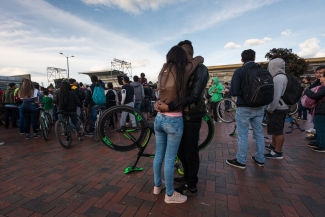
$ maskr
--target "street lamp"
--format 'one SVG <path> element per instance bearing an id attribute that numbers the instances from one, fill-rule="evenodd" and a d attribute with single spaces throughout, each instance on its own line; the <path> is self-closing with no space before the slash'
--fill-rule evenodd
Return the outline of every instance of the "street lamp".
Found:
<path id="1" fill-rule="evenodd" d="M 69 57 L 73 57 L 75 56 L 71 56 L 67 55 L 67 56 L 62 53 L 59 53 L 62 55 L 66 57 L 67 59 L 67 64 L 68 76 L 69 79 L 69 64 L 68 59 Z"/>

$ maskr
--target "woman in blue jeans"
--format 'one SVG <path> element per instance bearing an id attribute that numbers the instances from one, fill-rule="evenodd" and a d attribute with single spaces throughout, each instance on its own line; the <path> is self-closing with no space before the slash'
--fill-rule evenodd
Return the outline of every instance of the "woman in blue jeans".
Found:
<path id="1" fill-rule="evenodd" d="M 191 74 L 199 63 L 203 61 L 202 57 L 193 58 L 193 62 L 187 63 L 187 58 L 186 53 L 181 46 L 173 46 L 166 56 L 167 61 L 163 66 L 158 77 L 158 83 L 159 99 L 167 104 L 175 100 L 179 101 L 179 108 L 171 112 L 160 112 L 156 115 L 154 126 L 156 138 L 156 153 L 154 161 L 154 194 L 159 194 L 162 189 L 166 188 L 165 203 L 182 203 L 188 200 L 186 196 L 174 191 L 173 181 L 174 177 L 174 163 L 183 133 L 183 118 L 182 116 L 183 102 L 186 95 L 186 87 L 187 81 Z M 164 170 L 165 182 L 162 181 L 161 176 L 162 164 L 165 159 Z"/>
<path id="2" fill-rule="evenodd" d="M 21 99 L 23 102 L 21 106 L 21 112 L 23 117 L 24 123 L 24 132 L 27 140 L 31 138 L 30 131 L 30 125 L 32 125 L 33 132 L 34 134 L 34 138 L 36 138 L 40 137 L 38 130 L 39 124 L 38 126 L 39 113 L 38 106 L 39 108 L 38 101 L 38 90 L 34 88 L 33 84 L 32 84 L 31 80 L 27 79 L 24 79 L 20 88 L 18 91 L 18 95 Z"/>

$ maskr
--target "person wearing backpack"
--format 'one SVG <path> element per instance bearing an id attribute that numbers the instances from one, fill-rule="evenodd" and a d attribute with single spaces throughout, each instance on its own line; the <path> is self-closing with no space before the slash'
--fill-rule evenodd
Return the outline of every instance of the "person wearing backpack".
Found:
<path id="1" fill-rule="evenodd" d="M 12 128 L 17 128 L 18 126 L 17 127 L 18 110 L 17 105 L 14 100 L 14 93 L 16 88 L 16 84 L 14 83 L 10 83 L 8 86 L 7 91 L 6 89 L 3 95 L 3 102 L 5 110 L 5 129 L 8 129 L 9 127 L 9 117 L 11 117 L 12 124 Z"/>
<path id="2" fill-rule="evenodd" d="M 105 85 L 107 85 L 107 90 L 105 90 L 106 100 L 106 109 L 108 109 L 112 107 L 117 105 L 118 103 L 118 97 L 116 92 L 113 88 L 113 84 L 110 82 L 109 82 Z M 115 131 L 116 130 L 115 127 L 113 116 L 112 114 L 109 118 L 109 126 L 111 127 L 111 131 Z M 117 115 L 115 112 L 114 114 L 116 117 L 117 119 Z"/>
<path id="3" fill-rule="evenodd" d="M 96 76 L 91 76 L 92 85 L 90 86 L 90 90 L 87 90 L 86 99 L 85 97 L 84 106 L 85 111 L 89 106 L 90 122 L 87 136 L 93 136 L 95 121 L 96 123 L 97 116 L 99 109 L 100 106 L 105 106 L 106 100 L 106 98 L 103 87 L 101 85 L 98 81 L 98 77 Z"/>
<path id="4" fill-rule="evenodd" d="M 129 83 L 129 77 L 125 76 L 124 76 L 122 81 L 123 83 L 122 89 L 121 92 L 121 105 L 129 106 L 130 107 L 134 107 L 134 97 L 135 99 L 134 93 L 134 89 Z M 136 127 L 137 126 L 136 121 L 134 115 L 132 115 L 127 112 L 122 112 L 120 120 L 120 127 L 121 127 L 125 126 L 126 122 L 126 120 L 128 113 L 132 124 L 132 127 Z"/>
<path id="5" fill-rule="evenodd" d="M 285 73 L 285 61 L 280 58 L 275 58 L 270 61 L 268 65 L 268 69 L 273 77 L 274 87 L 274 95 L 272 103 L 268 105 L 267 109 L 268 115 L 267 131 L 268 135 L 272 135 L 272 143 L 266 146 L 266 149 L 271 152 L 264 156 L 269 159 L 283 159 L 282 147 L 284 142 L 284 137 L 283 130 L 286 116 L 288 112 L 289 107 L 284 101 L 281 97 L 283 96 L 286 90 L 288 82 L 288 79 Z"/>
<path id="6" fill-rule="evenodd" d="M 231 82 L 231 87 L 230 91 L 232 96 L 237 97 L 236 106 L 237 106 L 236 117 L 236 123 L 238 131 L 238 151 L 235 159 L 225 160 L 228 165 L 243 169 L 247 168 L 246 167 L 246 161 L 248 149 L 248 132 L 251 124 L 253 132 L 253 137 L 256 143 L 256 151 L 255 156 L 251 157 L 252 161 L 260 166 L 264 166 L 265 157 L 264 156 L 265 147 L 264 136 L 262 130 L 262 122 L 264 114 L 264 105 L 255 106 L 251 106 L 251 101 L 247 102 L 247 98 L 252 97 L 252 95 L 245 95 L 244 92 L 245 92 L 244 88 L 248 83 L 247 79 L 251 73 L 262 72 L 267 75 L 266 71 L 254 62 L 255 60 L 255 51 L 251 49 L 247 49 L 249 50 L 244 50 L 241 54 L 243 66 L 234 71 Z M 273 86 L 269 85 L 269 91 L 266 87 L 266 93 L 271 90 L 272 96 L 267 96 L 272 99 L 273 97 Z"/>
<path id="7" fill-rule="evenodd" d="M 223 99 L 222 95 L 224 90 L 224 86 L 219 82 L 217 77 L 213 77 L 215 78 L 212 78 L 212 85 L 209 89 L 209 95 L 211 95 L 211 101 L 210 105 L 213 112 L 214 123 L 217 123 L 218 121 L 218 117 L 217 112 L 221 113 L 219 112 L 221 111 L 216 111 L 216 109 L 218 105 L 219 102 Z"/>
<path id="8" fill-rule="evenodd" d="M 143 85 L 139 82 L 139 78 L 138 76 L 134 76 L 133 78 L 134 82 L 132 82 L 129 84 L 133 87 L 134 91 L 135 99 L 134 108 L 135 108 L 140 111 L 141 109 L 141 105 L 143 100 L 145 96 L 144 93 L 144 89 Z"/>
<path id="9" fill-rule="evenodd" d="M 84 101 L 86 97 L 86 93 L 81 89 L 75 79 L 69 79 L 70 87 L 71 85 L 71 90 L 75 91 L 76 94 L 81 104 L 83 104 Z M 82 121 L 84 121 L 83 111 L 82 107 L 77 107 L 77 113 Z"/>

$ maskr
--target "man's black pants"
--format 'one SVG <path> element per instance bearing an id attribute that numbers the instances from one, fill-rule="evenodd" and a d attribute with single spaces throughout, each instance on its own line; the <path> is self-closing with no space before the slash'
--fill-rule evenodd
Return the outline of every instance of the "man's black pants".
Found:
<path id="1" fill-rule="evenodd" d="M 184 129 L 182 139 L 179 148 L 178 152 L 178 156 L 182 163 L 184 170 L 184 178 L 190 188 L 195 188 L 198 181 L 198 175 L 197 177 L 200 162 L 199 155 L 198 143 L 200 130 L 201 126 L 202 118 L 195 118 L 197 119 L 185 120 L 184 118 Z"/>

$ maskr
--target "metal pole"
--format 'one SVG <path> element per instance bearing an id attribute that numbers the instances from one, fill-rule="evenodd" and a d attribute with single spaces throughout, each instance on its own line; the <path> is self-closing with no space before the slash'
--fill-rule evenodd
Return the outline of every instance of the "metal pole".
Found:
<path id="1" fill-rule="evenodd" d="M 68 56 L 67 57 L 67 63 L 68 75 L 68 79 L 69 77 L 69 69 Z"/>

